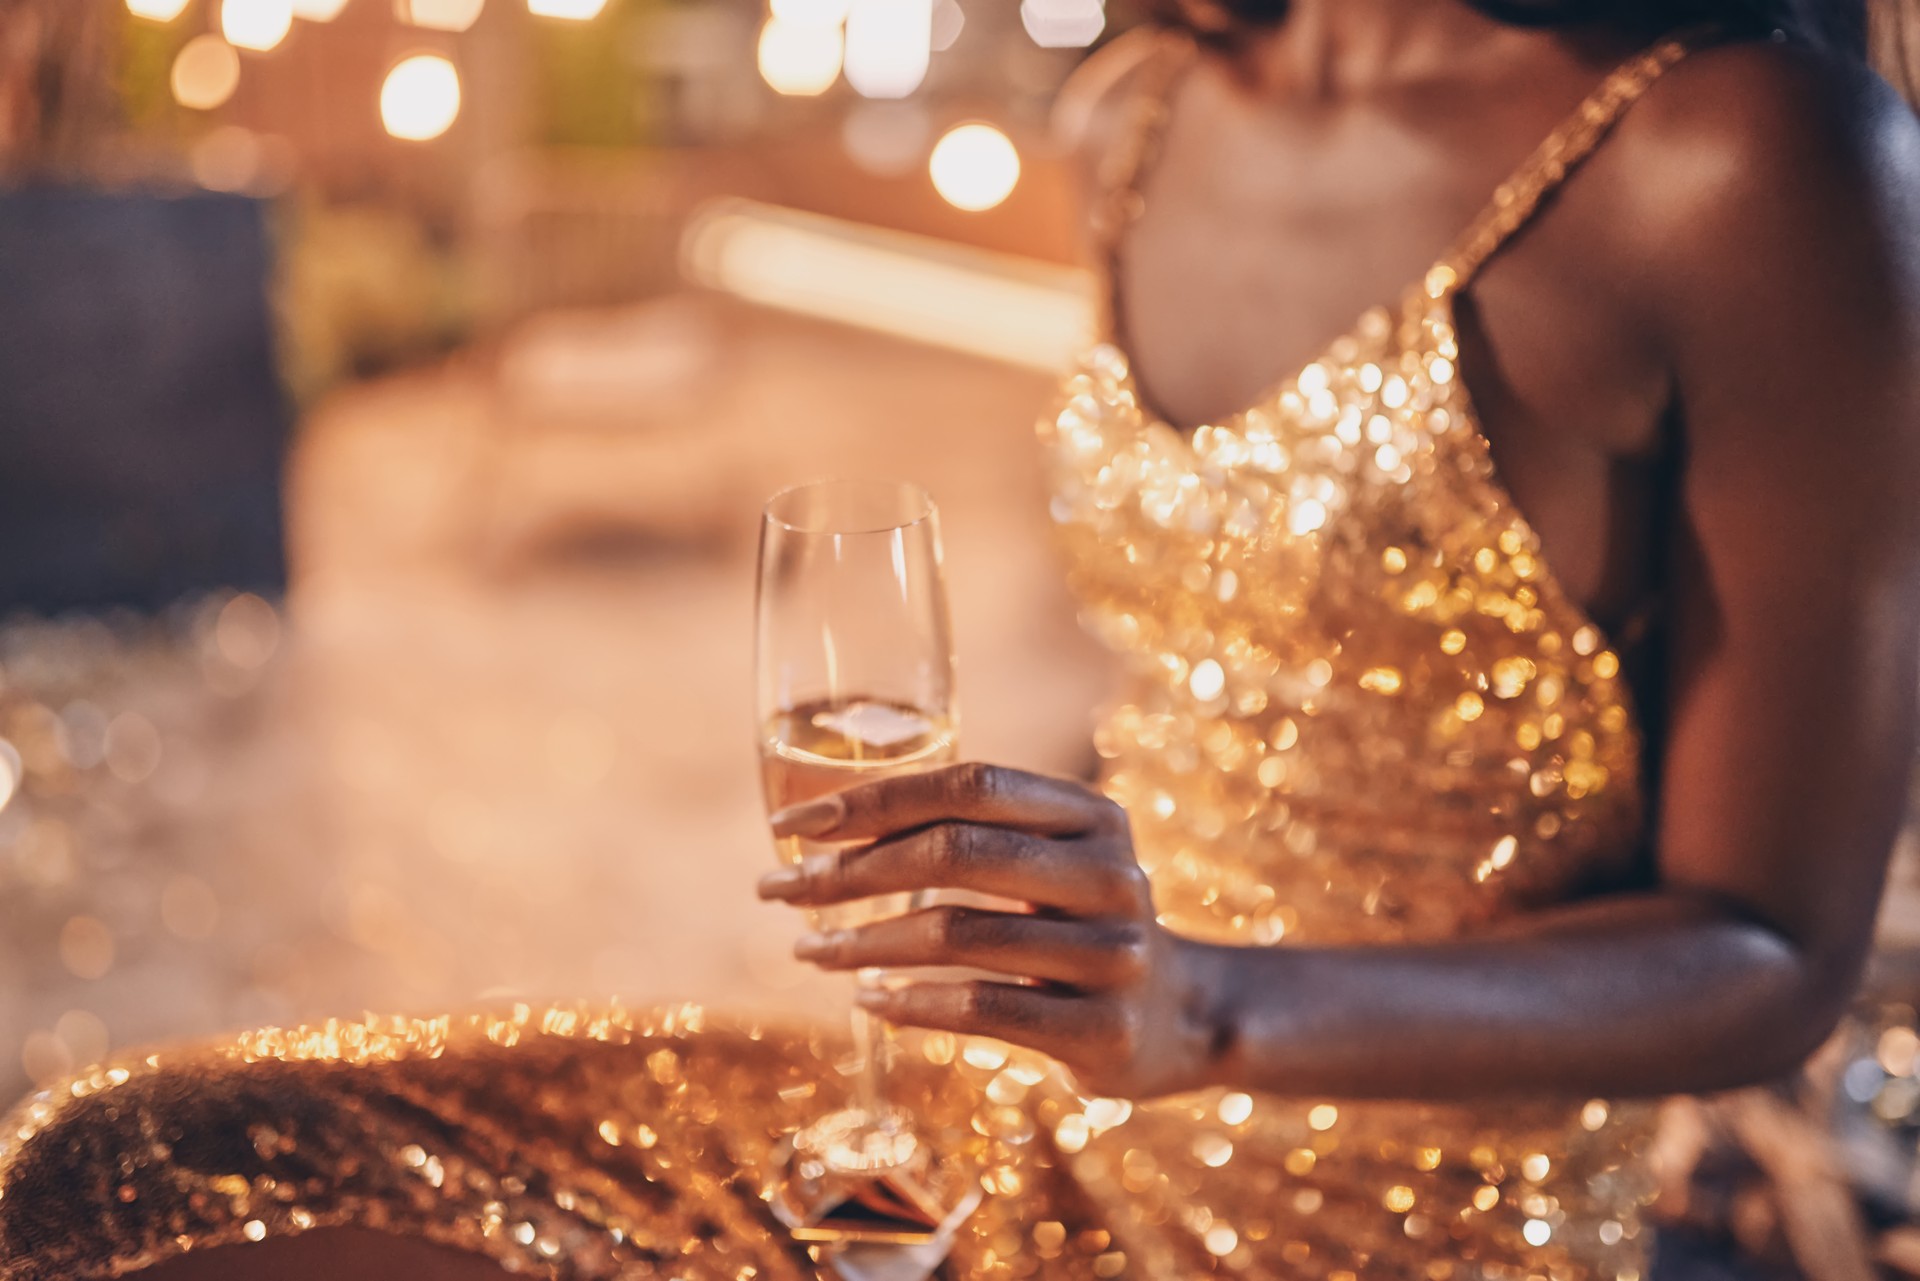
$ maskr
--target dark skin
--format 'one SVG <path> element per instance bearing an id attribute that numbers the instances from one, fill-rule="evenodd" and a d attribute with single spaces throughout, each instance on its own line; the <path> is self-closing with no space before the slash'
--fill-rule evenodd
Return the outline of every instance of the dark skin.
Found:
<path id="1" fill-rule="evenodd" d="M 1054 1054 L 1094 1092 L 1142 1098 L 1215 1083 L 1288 1094 L 1442 1100 L 1533 1093 L 1583 1097 L 1707 1090 L 1767 1079 L 1790 1069 L 1830 1031 L 1858 976 L 1912 758 L 1916 615 L 1916 263 L 1920 130 L 1890 93 L 1780 47 L 1752 45 L 1698 53 L 1666 77 L 1533 225 L 1486 268 L 1463 299 L 1463 372 L 1509 487 L 1539 533 L 1558 579 L 1602 624 L 1614 624 L 1659 580 L 1669 584 L 1664 676 L 1658 810 L 1635 881 L 1521 917 L 1497 933 L 1421 947 L 1249 949 L 1201 945 L 1158 926 L 1121 810 L 1082 785 L 979 764 L 877 784 L 775 818 L 778 829 L 858 842 L 839 856 L 767 877 L 761 894 L 811 908 L 895 890 L 972 888 L 1038 905 L 1033 915 L 937 908 L 842 936 L 803 939 L 800 954 L 828 968 L 957 964 L 995 970 L 1025 983 L 917 984 L 875 1000 L 894 1022 L 992 1035 Z M 1496 26 L 1454 0 L 1296 0 L 1288 23 L 1202 65 L 1181 89 L 1166 152 L 1123 260 L 1131 354 L 1157 410 L 1183 427 L 1238 409 L 1421 275 L 1520 158 L 1638 41 L 1622 31 L 1524 32 Z M 491 1262 L 340 1229 L 276 1244 L 278 1275 L 497 1276 Z M 1084 72 L 1090 159 L 1110 143 L 1131 70 L 1119 44 Z M 1668 539 L 1651 539 L 1668 432 L 1687 441 Z M 186 1257 L 160 1269 L 178 1281 L 229 1275 L 258 1248 Z"/>
<path id="2" fill-rule="evenodd" d="M 895 1023 L 991 1035 L 1056 1055 L 1092 1090 L 1137 1098 L 1217 1084 L 1291 1094 L 1443 1100 L 1518 1094 L 1641 1095 L 1735 1087 L 1789 1071 L 1831 1031 L 1858 978 L 1912 760 L 1916 617 L 1916 262 L 1920 129 L 1885 88 L 1781 45 L 1745 44 L 1697 53 L 1656 86 L 1555 202 L 1472 283 L 1462 308 L 1465 377 L 1509 488 L 1534 523 L 1561 583 L 1604 624 L 1666 582 L 1666 643 L 1644 656 L 1664 681 L 1656 813 L 1633 880 L 1527 914 L 1491 934 L 1421 946 L 1254 949 L 1197 944 L 1158 925 L 1119 809 L 1081 785 L 980 765 L 880 783 L 775 818 L 780 830 L 860 843 L 810 866 L 770 874 L 761 893 L 811 908 L 893 890 L 967 887 L 1037 904 L 1034 917 L 945 908 L 800 943 L 799 954 L 829 968 L 963 964 L 1011 975 L 1018 982 L 922 983 L 864 998 Z M 1187 427 L 1240 408 L 1422 274 L 1511 168 L 1638 40 L 1608 29 L 1544 32 L 1499 27 L 1454 0 L 1298 0 L 1287 22 L 1201 64 L 1178 88 L 1163 156 L 1122 256 L 1123 325 L 1144 390 L 1168 421 Z M 1131 73 L 1122 66 L 1091 114 L 1090 146 L 1099 151 Z M 1675 469 L 1669 535 L 1651 539 L 1664 469 Z"/>

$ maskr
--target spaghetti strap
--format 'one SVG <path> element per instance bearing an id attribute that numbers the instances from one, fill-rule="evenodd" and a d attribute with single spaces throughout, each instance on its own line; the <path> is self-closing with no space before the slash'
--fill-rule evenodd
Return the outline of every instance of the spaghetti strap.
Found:
<path id="1" fill-rule="evenodd" d="M 1496 188 L 1490 201 L 1451 248 L 1428 273 L 1425 291 L 1434 298 L 1466 285 L 1489 258 L 1530 221 L 1542 204 L 1576 167 L 1596 150 L 1624 114 L 1663 74 L 1704 41 L 1701 35 L 1689 34 L 1664 39 L 1618 67 L 1529 156 L 1509 179 Z"/>
<path id="2" fill-rule="evenodd" d="M 1143 212 L 1142 181 L 1158 157 L 1170 112 L 1169 98 L 1198 51 L 1192 40 L 1170 30 L 1161 36 L 1161 44 L 1142 60 L 1141 81 L 1129 97 L 1125 127 L 1119 140 L 1103 155 L 1097 171 L 1097 199 L 1092 218 L 1092 248 L 1103 280 L 1100 295 L 1102 336 L 1110 336 L 1117 332 L 1119 257 L 1126 230 Z"/>

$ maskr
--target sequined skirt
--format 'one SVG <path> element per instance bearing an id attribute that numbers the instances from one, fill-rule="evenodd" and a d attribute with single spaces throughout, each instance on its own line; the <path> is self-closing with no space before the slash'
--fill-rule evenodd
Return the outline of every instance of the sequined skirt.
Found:
<path id="1" fill-rule="evenodd" d="M 529 1274 L 569 1278 L 811 1278 L 817 1266 L 772 1215 L 764 1198 L 769 1158 L 780 1137 L 844 1096 L 837 1045 L 804 1031 L 721 1024 L 694 1008 L 654 1012 L 528 1007 L 455 1019 L 332 1024 L 115 1063 L 27 1100 L 0 1129 L 0 1278 L 45 1281 L 120 1275 L 189 1250 L 353 1223 L 475 1251 Z M 1218 1091 L 1143 1106 L 1079 1096 L 1051 1062 L 995 1044 L 934 1035 L 915 1038 L 894 1083 L 944 1149 L 975 1163 L 989 1195 L 959 1235 L 946 1275 L 973 1278 L 1165 1278 L 1219 1274 L 1252 1278 L 1636 1280 L 1643 1266 L 1646 1114 L 1598 1103 L 1471 1109 L 1289 1100 Z"/>

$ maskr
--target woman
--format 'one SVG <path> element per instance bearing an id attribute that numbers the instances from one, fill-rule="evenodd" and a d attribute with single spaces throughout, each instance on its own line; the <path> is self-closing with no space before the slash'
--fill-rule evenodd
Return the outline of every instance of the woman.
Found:
<path id="1" fill-rule="evenodd" d="M 806 907 L 933 885 L 989 892 L 1036 910 L 939 909 L 799 944 L 821 966 L 978 965 L 1024 982 L 922 983 L 869 998 L 895 1024 L 935 1030 L 902 1086 L 926 1126 L 976 1156 L 991 1195 L 958 1236 L 949 1271 L 976 1277 L 1640 1278 L 1649 1096 L 1760 1081 L 1788 1071 L 1834 1026 L 1861 964 L 1913 747 L 1915 307 L 1913 119 L 1862 67 L 1738 3 L 1690 5 L 1685 34 L 1631 3 L 1553 7 L 1457 0 L 1249 0 L 1181 11 L 1187 36 L 1126 42 L 1086 71 L 1088 137 L 1115 286 L 1109 331 L 1042 426 L 1062 534 L 1093 623 L 1133 674 L 1132 697 L 1100 729 L 1108 792 L 980 765 L 879 783 L 775 816 L 780 831 L 854 843 L 846 853 L 768 876 L 762 894 Z M 381 1228 L 565 1276 L 803 1276 L 811 1267 L 759 1198 L 776 1138 L 818 1112 L 832 1073 L 801 1037 L 702 1027 L 702 1016 L 519 1010 L 509 1016 L 259 1033 L 227 1048 L 120 1065 L 28 1105 L 0 1140 L 0 1273 L 21 1278 L 109 1275 L 216 1242 L 295 1237 L 278 1248 L 188 1256 L 169 1274 L 211 1276 L 244 1261 L 425 1276 L 413 1246 L 313 1227 Z M 444 1276 L 482 1265 L 434 1255 Z"/>

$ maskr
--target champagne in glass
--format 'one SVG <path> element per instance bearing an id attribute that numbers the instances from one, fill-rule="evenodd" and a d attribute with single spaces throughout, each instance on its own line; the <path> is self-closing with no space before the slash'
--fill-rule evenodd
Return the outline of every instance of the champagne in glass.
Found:
<path id="1" fill-rule="evenodd" d="M 765 508 L 760 547 L 756 645 L 763 782 L 770 812 L 883 777 L 940 767 L 956 756 L 954 662 L 935 508 L 920 488 L 895 482 L 839 480 L 796 487 L 775 496 Z M 978 1183 L 944 1165 L 915 1128 L 912 1116 L 886 1096 L 886 1071 L 891 1044 L 883 1022 L 857 1006 L 853 1009 L 854 1081 L 852 1105 L 822 1117 L 792 1137 L 782 1184 L 774 1189 L 774 1205 L 802 1240 L 924 1242 L 935 1239 Z M 842 929 L 906 910 L 906 896 L 888 896 L 818 913 L 819 926 Z M 831 844 L 789 837 L 778 842 L 780 856 L 790 863 L 837 848 Z M 882 982 L 878 972 L 862 971 L 857 982 Z"/>

